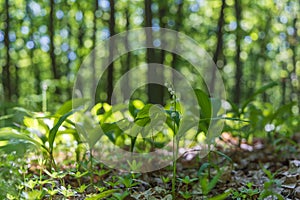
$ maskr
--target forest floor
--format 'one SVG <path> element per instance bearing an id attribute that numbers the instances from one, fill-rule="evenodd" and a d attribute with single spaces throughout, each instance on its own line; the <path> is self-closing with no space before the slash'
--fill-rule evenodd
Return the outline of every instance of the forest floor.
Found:
<path id="1" fill-rule="evenodd" d="M 183 155 L 177 162 L 176 199 L 207 199 L 218 196 L 221 197 L 216 199 L 290 199 L 295 200 L 300 199 L 300 150 L 299 146 L 300 142 L 296 137 L 292 140 L 276 140 L 271 143 L 260 139 L 253 140 L 253 144 L 251 145 L 245 143 L 239 144 L 237 139 L 228 134 L 223 134 L 223 140 L 218 141 L 215 150 L 222 153 L 216 154 L 212 154 L 208 160 L 207 156 L 200 159 L 198 154 L 192 151 Z M 79 180 L 69 175 L 64 176 L 64 184 L 69 186 L 69 188 L 78 188 L 82 185 L 90 185 L 81 193 L 77 192 L 67 198 L 70 199 L 98 199 L 123 199 L 127 200 L 134 199 L 172 199 L 171 193 L 172 189 L 172 166 L 167 167 L 153 172 L 138 174 L 125 174 L 115 170 L 106 168 L 98 163 L 95 167 L 95 171 L 105 171 L 102 173 L 96 173 L 91 176 L 82 176 Z M 108 195 L 107 198 L 100 198 L 95 195 L 107 190 L 115 190 L 116 194 Z M 51 199 L 64 199 L 63 195 L 58 193 Z M 210 163 L 211 168 L 209 171 L 205 163 Z M 209 188 L 206 195 L 203 187 Z M 203 176 L 204 172 L 209 172 L 210 175 Z M 48 199 L 49 195 L 43 199 Z M 214 180 L 217 180 L 214 185 Z"/>
<path id="2" fill-rule="evenodd" d="M 238 140 L 228 134 L 223 134 L 223 141 L 219 141 L 217 145 L 218 151 L 222 152 L 230 158 L 230 162 L 225 157 L 218 155 L 214 158 L 210 158 L 212 163 L 216 166 L 211 171 L 212 180 L 218 170 L 222 171 L 217 184 L 206 197 L 215 197 L 221 194 L 229 193 L 226 199 L 279 199 L 282 197 L 285 199 L 300 199 L 300 150 L 299 148 L 300 140 L 289 141 L 294 144 L 289 144 L 285 141 L 278 140 L 277 144 L 271 143 L 261 140 L 254 140 L 253 145 L 243 143 L 238 146 Z M 192 155 L 186 154 L 178 160 L 177 167 L 179 177 L 184 177 L 197 178 L 197 174 L 205 162 L 208 162 L 207 158 L 200 159 L 196 156 L 191 159 Z M 171 184 L 166 188 L 159 178 L 164 172 L 166 177 L 170 172 L 161 170 L 157 172 L 144 175 L 144 180 L 149 182 L 152 188 L 142 193 L 147 194 L 150 190 L 153 196 L 159 191 L 167 189 L 167 191 L 171 191 Z M 192 195 L 190 199 L 205 199 L 198 182 L 192 183 L 188 186 L 181 181 L 177 187 L 177 191 L 189 191 Z M 139 194 L 137 199 L 143 199 L 146 195 Z M 181 194 L 176 199 L 184 199 Z M 157 199 L 161 199 L 159 194 L 157 194 Z"/>

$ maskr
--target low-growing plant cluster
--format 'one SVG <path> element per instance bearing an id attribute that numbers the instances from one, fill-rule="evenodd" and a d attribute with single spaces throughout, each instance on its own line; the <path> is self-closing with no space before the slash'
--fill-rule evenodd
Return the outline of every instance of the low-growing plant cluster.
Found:
<path id="1" fill-rule="evenodd" d="M 239 138 L 238 149 L 243 141 L 249 143 L 255 138 L 260 137 L 265 138 L 277 145 L 287 141 L 298 149 L 299 145 L 292 139 L 294 133 L 299 127 L 299 122 L 293 112 L 293 103 L 276 108 L 268 103 L 259 103 L 255 98 L 276 84 L 272 83 L 263 87 L 255 93 L 245 102 L 240 107 L 229 102 L 209 97 L 206 92 L 196 89 L 195 94 L 198 100 L 199 116 L 193 116 L 195 113 L 185 113 L 184 107 L 170 86 L 170 101 L 163 107 L 144 103 L 137 99 L 131 101 L 128 106 L 124 105 L 118 105 L 112 106 L 105 103 L 98 103 L 89 110 L 84 106 L 87 100 L 77 99 L 67 102 L 54 113 L 44 112 L 35 112 L 19 107 L 13 107 L 9 115 L 1 117 L 1 122 L 4 126 L 0 129 L 0 199 L 7 199 L 152 199 L 224 199 L 228 198 L 239 199 L 263 199 L 271 195 L 279 199 L 283 199 L 282 195 L 272 190 L 278 183 L 270 171 L 261 166 L 268 178 L 263 188 L 254 188 L 251 182 L 241 189 L 231 188 L 224 189 L 218 194 L 214 190 L 228 170 L 233 168 L 233 162 L 231 158 L 216 147 L 216 139 L 222 140 L 221 134 L 215 134 L 210 131 L 210 127 L 217 123 L 226 123 L 223 132 L 228 132 Z M 149 177 L 149 173 L 134 173 L 143 168 L 145 164 L 135 160 L 124 163 L 128 168 L 126 173 L 112 169 L 102 164 L 99 155 L 107 155 L 106 148 L 107 143 L 131 153 L 147 153 L 162 149 L 170 144 L 170 148 L 166 148 L 172 155 L 170 166 L 151 173 L 153 177 Z M 180 152 L 180 148 L 185 146 L 181 141 L 188 141 L 190 150 L 202 145 L 205 150 L 194 150 L 200 154 L 194 157 L 193 162 L 197 163 L 195 173 L 188 175 L 181 171 L 183 167 L 178 163 L 177 156 L 186 154 Z M 163 118 L 166 124 L 153 135 L 154 129 Z M 193 120 L 199 118 L 196 125 Z M 200 155 L 204 152 L 206 157 Z M 194 131 L 189 130 L 196 127 Z"/>

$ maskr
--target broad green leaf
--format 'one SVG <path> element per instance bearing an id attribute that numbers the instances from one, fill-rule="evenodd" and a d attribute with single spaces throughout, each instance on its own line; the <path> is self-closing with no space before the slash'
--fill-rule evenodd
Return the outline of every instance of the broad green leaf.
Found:
<path id="1" fill-rule="evenodd" d="M 292 103 L 289 103 L 285 105 L 283 105 L 276 110 L 274 114 L 271 115 L 271 117 L 270 122 L 271 122 L 277 118 L 279 118 L 279 116 L 283 116 L 285 114 L 289 111 L 291 112 L 292 107 L 297 104 L 294 102 L 290 102 Z"/>
<path id="2" fill-rule="evenodd" d="M 62 124 L 68 117 L 76 112 L 76 110 L 73 110 L 69 112 L 60 117 L 58 121 L 50 131 L 49 134 L 48 143 L 49 141 L 50 152 L 54 151 L 53 150 L 53 144 L 57 133 L 59 128 Z"/>
<path id="3" fill-rule="evenodd" d="M 150 116 L 150 112 L 149 114 L 150 108 L 154 105 L 150 104 L 148 104 L 144 106 L 143 109 L 142 109 L 138 112 L 136 117 L 134 121 L 136 124 L 142 127 L 146 126 L 151 121 Z"/>
<path id="4" fill-rule="evenodd" d="M 150 104 L 145 105 L 140 111 L 139 111 L 137 115 L 136 120 L 140 119 L 149 118 L 149 112 L 150 108 L 154 105 Z"/>
<path id="5" fill-rule="evenodd" d="M 73 99 L 71 100 L 70 100 L 64 103 L 56 112 L 57 115 L 63 115 L 69 112 L 73 109 L 74 108 L 72 107 L 77 108 L 81 106 L 88 101 L 85 99 Z M 74 107 L 75 106 L 77 107 Z"/>
<path id="6" fill-rule="evenodd" d="M 16 155 L 20 156 L 24 156 L 24 155 L 28 149 L 33 146 L 33 144 L 28 142 L 29 141 L 19 140 L 10 140 L 9 143 L 8 143 L 4 145 L 0 145 L 0 150 L 1 150 L 8 154 L 14 152 L 16 152 Z"/>
<path id="7" fill-rule="evenodd" d="M 34 140 L 28 136 L 24 134 L 19 133 L 17 130 L 10 128 L 3 128 L 1 129 L 0 130 L 0 141 L 2 140 L 6 140 L 15 139 L 24 140 L 32 143 L 36 145 L 37 146 L 41 146 L 41 145 L 38 141 Z"/>
<path id="8" fill-rule="evenodd" d="M 3 120 L 11 118 L 15 115 L 11 114 L 10 114 L 8 115 L 0 116 L 0 121 Z"/>
<path id="9" fill-rule="evenodd" d="M 211 114 L 210 118 L 214 118 L 218 116 L 217 115 L 220 109 L 222 104 L 221 105 L 221 100 L 217 98 L 210 98 L 212 112 L 212 116 Z"/>
<path id="10" fill-rule="evenodd" d="M 26 109 L 22 107 L 14 107 L 13 110 L 19 111 L 24 113 L 28 115 L 29 116 L 34 116 L 34 113 L 33 112 Z"/>
<path id="11" fill-rule="evenodd" d="M 253 101 L 256 96 L 263 93 L 267 90 L 278 85 L 278 83 L 274 82 L 270 82 L 272 83 L 269 83 L 263 86 L 259 89 L 249 98 L 242 104 L 241 110 L 243 113 L 245 109 L 250 102 Z"/>
<path id="12" fill-rule="evenodd" d="M 131 101 L 128 106 L 129 111 L 130 113 L 133 118 L 136 118 L 137 114 L 140 110 L 135 107 Z"/>
<path id="13" fill-rule="evenodd" d="M 211 118 L 212 116 L 212 109 L 211 102 L 208 95 L 203 91 L 199 89 L 196 89 L 195 92 L 198 101 L 198 105 L 200 106 L 200 117 L 203 118 Z"/>
<path id="14" fill-rule="evenodd" d="M 196 119 L 192 118 L 192 116 L 187 116 L 182 119 L 178 130 L 177 135 L 178 136 L 180 137 L 185 135 L 187 131 L 191 130 L 193 128 L 197 128 L 197 123 Z"/>

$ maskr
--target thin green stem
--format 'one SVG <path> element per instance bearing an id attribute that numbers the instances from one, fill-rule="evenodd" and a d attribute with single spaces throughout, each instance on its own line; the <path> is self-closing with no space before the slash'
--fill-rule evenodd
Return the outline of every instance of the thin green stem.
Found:
<path id="1" fill-rule="evenodd" d="M 173 149 L 172 148 L 173 152 L 173 169 L 172 186 L 172 198 L 173 200 L 176 199 L 175 189 L 176 185 L 176 174 L 177 168 L 176 170 L 177 161 L 176 163 L 177 153 L 177 144 L 176 123 L 174 118 L 173 120 Z M 174 102 L 174 110 L 176 114 L 176 96 L 174 95 L 175 96 L 173 100 Z"/>
<path id="2" fill-rule="evenodd" d="M 173 139 L 173 170 L 172 185 L 172 198 L 175 199 L 175 192 L 176 176 L 176 155 L 175 150 L 176 152 L 175 146 L 176 142 L 175 144 L 175 136 Z"/>
<path id="3" fill-rule="evenodd" d="M 93 160 L 92 149 L 90 149 L 90 177 L 91 181 L 90 179 L 91 184 L 93 184 Z"/>

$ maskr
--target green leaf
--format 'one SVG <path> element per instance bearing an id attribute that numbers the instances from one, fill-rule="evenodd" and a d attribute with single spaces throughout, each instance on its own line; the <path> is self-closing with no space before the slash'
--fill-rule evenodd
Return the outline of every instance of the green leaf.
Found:
<path id="1" fill-rule="evenodd" d="M 278 83 L 274 82 L 270 82 L 272 83 L 269 83 L 263 86 L 259 89 L 253 94 L 252 94 L 250 98 L 249 98 L 244 102 L 242 106 L 241 111 L 244 112 L 244 110 L 251 101 L 253 101 L 256 96 L 263 93 L 267 90 L 273 87 L 278 85 Z"/>
<path id="2" fill-rule="evenodd" d="M 53 144 L 57 133 L 59 128 L 62 124 L 68 117 L 76 112 L 76 110 L 73 110 L 69 112 L 60 117 L 58 121 L 50 131 L 49 134 L 48 143 L 49 141 L 50 152 L 54 151 L 53 150 Z"/>
<path id="3" fill-rule="evenodd" d="M 148 104 L 144 106 L 143 109 L 142 109 L 138 112 L 136 117 L 135 120 L 134 120 L 137 125 L 142 126 L 146 126 L 151 121 L 149 111 L 152 106 L 153 106 L 152 104 Z"/>
<path id="4" fill-rule="evenodd" d="M 7 140 L 16 139 L 20 140 L 24 140 L 30 142 L 38 147 L 41 147 L 42 144 L 35 140 L 24 134 L 19 133 L 17 130 L 10 128 L 4 128 L 0 129 L 0 141 Z"/>
<path id="5" fill-rule="evenodd" d="M 218 154 L 226 159 L 230 162 L 233 162 L 231 158 L 222 152 L 215 150 L 217 151 L 211 151 L 217 153 Z"/>
<path id="6" fill-rule="evenodd" d="M 137 114 L 136 120 L 137 119 L 141 119 L 150 117 L 149 116 L 149 112 L 150 108 L 154 105 L 150 104 L 148 104 L 144 106 L 143 109 L 140 110 Z"/>
<path id="7" fill-rule="evenodd" d="M 206 169 L 212 165 L 209 163 L 203 163 L 198 171 L 198 176 L 201 176 L 205 169 Z"/>
<path id="8" fill-rule="evenodd" d="M 0 150 L 1 150 L 6 153 L 9 154 L 13 152 L 17 153 L 15 154 L 21 157 L 25 155 L 26 151 L 31 148 L 33 144 L 23 140 L 14 141 L 16 140 L 10 140 L 9 143 L 6 144 L 2 146 L 0 146 Z"/>
<path id="9" fill-rule="evenodd" d="M 271 180 L 275 177 L 274 176 L 271 171 L 262 166 L 261 162 L 260 165 L 260 166 L 265 174 L 267 175 L 270 180 Z"/>
<path id="10" fill-rule="evenodd" d="M 168 115 L 168 117 L 170 120 L 175 122 L 177 126 L 179 126 L 180 120 L 180 113 L 176 111 L 170 110 L 165 110 L 165 111 Z"/>
<path id="11" fill-rule="evenodd" d="M 209 198 L 209 200 L 221 200 L 225 199 L 229 196 L 231 191 L 228 191 L 223 194 L 215 196 L 216 197 Z"/>
<path id="12" fill-rule="evenodd" d="M 113 133 L 120 131 L 120 129 L 117 124 L 118 123 L 103 123 L 101 126 L 101 128 L 104 133 L 109 139 L 111 141 L 114 143 L 116 142 L 116 138 L 113 135 Z"/>
<path id="13" fill-rule="evenodd" d="M 221 105 L 221 100 L 217 98 L 210 98 L 211 107 L 212 111 L 212 116 L 211 114 L 210 118 L 215 118 L 220 109 L 222 104 Z"/>
<path id="14" fill-rule="evenodd" d="M 203 91 L 199 89 L 195 89 L 195 93 L 198 101 L 198 105 L 200 106 L 200 117 L 202 118 L 206 118 L 208 119 L 212 117 L 212 109 L 211 102 L 208 95 Z"/>
<path id="15" fill-rule="evenodd" d="M 214 188 L 217 183 L 219 179 L 222 174 L 222 172 L 220 171 L 218 171 L 217 175 L 214 176 L 212 180 L 208 183 L 208 191 L 210 191 Z"/>
<path id="16" fill-rule="evenodd" d="M 9 115 L 0 116 L 0 121 L 3 120 L 5 120 L 13 117 L 14 115 L 13 114 L 9 114 Z"/>
<path id="17" fill-rule="evenodd" d="M 34 113 L 33 112 L 26 109 L 22 107 L 14 107 L 13 110 L 19 111 L 24 113 L 27 114 L 27 115 L 32 117 L 33 115 L 34 117 Z"/>
<path id="18" fill-rule="evenodd" d="M 132 101 L 131 100 L 128 106 L 128 109 L 130 113 L 133 117 L 134 118 L 136 118 L 138 113 L 140 110 L 141 109 L 137 109 L 134 105 Z"/>
<path id="19" fill-rule="evenodd" d="M 197 120 L 191 116 L 186 116 L 182 118 L 181 121 L 179 128 L 177 132 L 177 135 L 178 139 L 186 135 L 186 134 L 189 130 L 193 130 L 194 128 L 196 131 L 197 125 Z"/>
<path id="20" fill-rule="evenodd" d="M 80 98 L 76 99 L 70 100 L 64 103 L 56 112 L 54 116 L 55 118 L 56 116 L 56 118 L 54 122 L 55 125 L 57 123 L 59 119 L 58 117 L 62 117 L 60 116 L 64 115 L 73 110 L 77 110 L 83 107 L 88 100 L 87 99 L 83 99 Z"/>
<path id="21" fill-rule="evenodd" d="M 271 122 L 275 119 L 280 118 L 278 117 L 282 116 L 288 112 L 288 111 L 291 112 L 291 108 L 295 105 L 296 105 L 296 102 L 293 102 L 283 105 L 276 110 L 275 113 L 274 112 L 271 116 L 270 122 Z"/>
<path id="22" fill-rule="evenodd" d="M 113 194 L 121 191 L 118 189 L 110 189 L 112 190 L 108 190 L 99 194 L 93 195 L 86 198 L 84 199 L 87 200 L 97 200 L 102 199 L 108 197 Z"/>
<path id="23" fill-rule="evenodd" d="M 277 200 L 284 200 L 284 197 L 281 195 L 270 190 L 263 190 L 260 194 L 259 198 L 257 198 L 261 200 L 267 198 L 265 197 L 273 196 L 271 197 L 275 196 L 279 199 Z"/>

